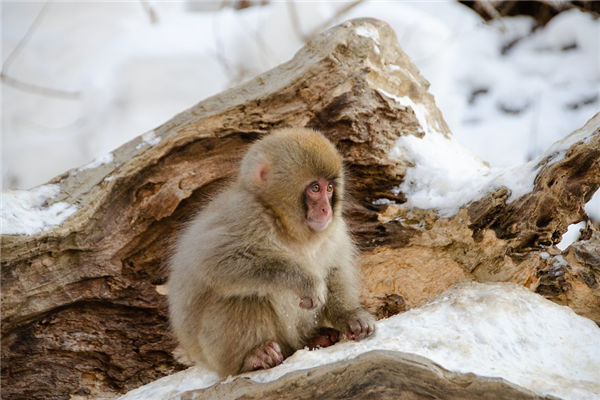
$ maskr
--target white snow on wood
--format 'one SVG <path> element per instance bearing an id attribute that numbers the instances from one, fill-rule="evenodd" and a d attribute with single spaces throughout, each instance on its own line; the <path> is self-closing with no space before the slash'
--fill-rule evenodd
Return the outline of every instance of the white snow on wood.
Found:
<path id="1" fill-rule="evenodd" d="M 521 166 L 504 168 L 490 168 L 453 138 L 447 138 L 431 128 L 427 128 L 425 136 L 421 138 L 410 135 L 400 136 L 390 153 L 392 156 L 405 154 L 407 160 L 414 165 L 408 168 L 403 184 L 391 192 L 403 192 L 408 200 L 403 206 L 408 208 L 435 209 L 442 217 L 449 217 L 457 213 L 460 207 L 502 187 L 510 189 L 509 203 L 532 191 L 534 187 L 534 181 L 545 161 L 550 165 L 563 160 L 569 147 L 576 143 L 589 141 L 600 125 L 600 112 L 584 126 L 551 146 L 548 150 L 533 160 Z M 408 104 L 406 100 L 400 100 L 396 97 L 397 101 Z"/>
<path id="2" fill-rule="evenodd" d="M 556 245 L 562 252 L 578 240 L 580 236 L 580 230 L 585 228 L 586 224 L 583 220 L 581 222 L 569 225 L 567 232 L 564 233 L 562 237 L 561 242 Z"/>
<path id="3" fill-rule="evenodd" d="M 155 130 L 150 130 L 152 131 L 147 132 L 141 136 L 142 140 L 136 147 L 136 149 L 140 149 L 141 148 L 145 145 L 152 147 L 160 142 L 162 138 L 155 135 Z"/>
<path id="4" fill-rule="evenodd" d="M 595 194 L 592 197 L 586 204 L 584 208 L 588 216 L 594 220 L 595 221 L 600 221 L 600 190 L 597 190 Z"/>
<path id="5" fill-rule="evenodd" d="M 30 190 L 17 190 L 3 191 L 1 195 L 0 220 L 0 234 L 21 234 L 32 235 L 40 232 L 49 230 L 63 222 L 64 220 L 77 211 L 77 206 L 64 202 L 50 202 L 60 191 L 59 185 L 49 184 L 36 187 Z"/>
<path id="6" fill-rule="evenodd" d="M 82 93 L 80 99 L 67 101 L 23 91 L 6 85 L 3 89 L 3 186 L 29 188 L 78 165 L 82 165 L 163 122 L 192 104 L 288 60 L 304 43 L 295 26 L 306 35 L 339 13 L 331 25 L 356 17 L 374 17 L 388 22 L 395 31 L 401 46 L 431 85 L 430 89 L 456 139 L 495 168 L 517 167 L 541 154 L 549 145 L 583 124 L 597 112 L 600 101 L 600 20 L 574 9 L 559 14 L 545 26 L 532 31 L 535 21 L 527 16 L 503 18 L 501 23 L 485 23 L 471 10 L 455 1 L 416 2 L 384 2 L 365 0 L 347 13 L 339 12 L 347 5 L 336 2 L 295 2 L 297 24 L 291 23 L 290 8 L 286 2 L 271 2 L 265 6 L 236 11 L 183 2 L 156 2 L 152 4 L 159 21 L 153 25 L 138 2 L 51 3 L 41 23 L 7 72 L 17 78 L 55 88 Z M 3 3 L 3 44 L 7 54 L 16 47 L 43 4 L 32 2 Z M 600 195 L 594 196 L 584 209 L 596 220 L 600 220 Z M 369 27 L 359 27 L 357 34 L 378 41 L 377 33 Z M 391 73 L 399 66 L 387 65 Z"/>
<path id="7" fill-rule="evenodd" d="M 386 91 L 382 89 L 377 89 L 379 93 L 383 95 L 392 99 L 399 104 L 406 107 L 410 107 L 413 111 L 420 125 L 426 133 L 435 132 L 435 130 L 431 128 L 428 122 L 427 110 L 423 104 L 413 102 L 408 96 L 399 97 Z"/>
<path id="8" fill-rule="evenodd" d="M 376 43 L 379 43 L 379 32 L 377 28 L 370 24 L 365 24 L 355 28 L 355 31 L 357 35 L 373 39 Z"/>
<path id="9" fill-rule="evenodd" d="M 114 158 L 112 153 L 107 153 L 95 159 L 91 162 L 77 169 L 79 170 L 77 171 L 81 171 L 98 167 L 101 165 L 111 163 L 113 162 Z"/>
<path id="10" fill-rule="evenodd" d="M 380 205 L 395 204 L 395 202 L 396 201 L 385 198 L 379 198 L 372 202 L 373 205 Z"/>
<path id="11" fill-rule="evenodd" d="M 575 400 L 596 398 L 600 393 L 600 330 L 595 323 L 574 313 L 570 308 L 558 305 L 520 286 L 507 283 L 485 284 L 468 282 L 449 290 L 429 304 L 378 322 L 375 335 L 358 343 L 346 342 L 315 351 L 299 350 L 278 367 L 241 375 L 257 382 L 267 382 L 275 380 L 290 372 L 350 359 L 372 350 L 390 350 L 417 354 L 430 359 L 449 370 L 489 377 L 499 377 L 540 394 Z M 130 392 L 121 398 L 122 400 L 163 399 L 186 391 L 208 387 L 218 382 L 217 376 L 200 367 L 195 367 L 154 382 Z"/>
<path id="12" fill-rule="evenodd" d="M 214 372 L 208 370 L 197 366 L 162 378 L 143 386 L 133 390 L 120 397 L 120 400 L 164 400 L 172 398 L 187 391 L 203 388 L 211 386 L 219 381 L 218 375 Z"/>
<path id="13" fill-rule="evenodd" d="M 398 189 L 406 195 L 407 201 L 403 206 L 408 208 L 435 209 L 443 216 L 450 216 L 455 214 L 461 205 L 480 196 L 482 189 L 492 178 L 490 168 L 468 150 L 459 144 L 452 138 L 448 138 L 434 131 L 430 131 L 422 138 L 409 135 L 400 137 L 391 152 L 392 156 L 404 153 L 407 160 L 415 165 L 408 169 L 403 182 Z"/>

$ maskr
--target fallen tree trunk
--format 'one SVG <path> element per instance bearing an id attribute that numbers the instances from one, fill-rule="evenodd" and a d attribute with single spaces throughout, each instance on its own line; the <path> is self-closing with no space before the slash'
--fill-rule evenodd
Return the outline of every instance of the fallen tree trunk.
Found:
<path id="1" fill-rule="evenodd" d="M 600 184 L 600 115 L 596 115 L 581 131 L 568 138 L 523 172 L 535 178 L 531 190 L 517 196 L 495 179 L 451 213 L 413 207 L 410 190 L 404 190 L 409 172 L 420 166 L 397 141 L 400 137 L 421 140 L 437 137 L 445 144 L 452 143 L 450 133 L 428 90 L 428 83 L 401 50 L 390 27 L 380 21 L 364 19 L 347 22 L 319 36 L 282 65 L 238 87 L 205 100 L 161 126 L 116 149 L 103 163 L 69 171 L 48 183 L 58 192 L 39 207 L 68 206 L 77 211 L 55 227 L 29 235 L 2 235 L 2 396 L 8 398 L 68 398 L 73 395 L 113 396 L 184 367 L 171 356 L 176 343 L 170 334 L 166 314 L 165 261 L 176 229 L 233 175 L 248 144 L 277 127 L 306 126 L 323 131 L 343 153 L 351 178 L 352 205 L 347 216 L 362 253 L 361 264 L 365 277 L 364 303 L 381 318 L 427 302 L 453 284 L 464 281 L 510 281 L 522 284 L 554 301 L 571 306 L 578 313 L 600 323 L 598 232 L 590 223 L 583 240 L 562 253 L 554 246 L 570 224 L 586 218 L 583 207 Z"/>
<path id="2" fill-rule="evenodd" d="M 258 399 L 265 400 L 304 399 L 308 400 L 315 399 L 413 399 L 417 400 L 437 398 L 462 400 L 471 399 L 511 399 L 541 399 L 545 398 L 499 378 L 485 378 L 470 374 L 465 374 L 448 371 L 425 358 L 411 354 L 380 350 L 367 353 L 349 361 L 341 361 L 321 368 L 299 371 L 289 374 L 273 382 L 258 383 L 245 379 L 237 379 L 228 384 L 214 385 L 207 389 L 191 390 L 178 395 L 177 399 L 200 400 Z"/>

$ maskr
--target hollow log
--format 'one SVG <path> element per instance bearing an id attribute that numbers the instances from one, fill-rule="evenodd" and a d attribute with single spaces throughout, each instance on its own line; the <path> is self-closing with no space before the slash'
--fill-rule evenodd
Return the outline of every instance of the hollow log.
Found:
<path id="1" fill-rule="evenodd" d="M 447 217 L 435 210 L 407 207 L 408 194 L 398 189 L 414 163 L 404 154 L 393 151 L 401 137 L 423 138 L 434 133 L 448 139 L 452 136 L 429 91 L 427 82 L 399 47 L 392 29 L 380 20 L 362 19 L 347 22 L 316 37 L 287 62 L 235 88 L 205 100 L 162 125 L 113 151 L 105 163 L 71 170 L 47 183 L 58 187 L 58 194 L 42 205 L 47 208 L 63 202 L 78 210 L 58 225 L 30 235 L 2 235 L 2 398 L 20 399 L 87 397 L 111 397 L 183 368 L 172 355 L 176 344 L 170 333 L 166 310 L 166 261 L 176 230 L 236 173 L 238 163 L 250 143 L 277 127 L 304 126 L 318 129 L 331 139 L 343 154 L 350 177 L 351 203 L 346 215 L 361 253 L 360 261 L 365 283 L 363 301 L 380 319 L 427 302 L 458 281 L 513 281 L 600 323 L 599 229 L 589 222 L 581 240 L 561 253 L 555 245 L 570 224 L 587 219 L 583 207 L 600 185 L 600 114 L 567 141 L 538 162 L 533 190 L 514 199 L 507 187 L 491 187 Z"/>

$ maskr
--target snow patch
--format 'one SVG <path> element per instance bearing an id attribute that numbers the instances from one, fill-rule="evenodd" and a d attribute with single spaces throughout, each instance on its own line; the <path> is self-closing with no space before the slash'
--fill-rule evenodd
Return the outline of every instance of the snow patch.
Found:
<path id="1" fill-rule="evenodd" d="M 119 400 L 159 400 L 170 399 L 177 395 L 187 391 L 204 388 L 211 386 L 219 381 L 219 377 L 215 372 L 199 367 L 192 367 L 188 369 L 162 378 L 133 390 L 120 397 Z"/>
<path id="2" fill-rule="evenodd" d="M 408 96 L 399 97 L 384 90 L 380 88 L 376 90 L 383 95 L 387 97 L 392 99 L 399 104 L 406 107 L 410 107 L 413 111 L 420 125 L 426 133 L 439 133 L 431 127 L 428 122 L 427 117 L 427 111 L 424 105 L 413 102 Z"/>
<path id="3" fill-rule="evenodd" d="M 504 168 L 490 168 L 477 157 L 451 137 L 447 138 L 425 125 L 426 135 L 421 138 L 410 135 L 401 136 L 396 142 L 389 154 L 393 157 L 398 157 L 404 154 L 407 161 L 413 165 L 409 168 L 401 185 L 391 191 L 395 194 L 402 192 L 407 196 L 407 202 L 403 205 L 408 208 L 435 209 L 441 217 L 449 217 L 456 214 L 460 207 L 480 198 L 486 194 L 503 187 L 510 189 L 509 203 L 534 190 L 534 180 L 544 165 L 551 165 L 564 159 L 567 150 L 576 143 L 589 141 L 600 124 L 600 112 L 584 126 L 551 146 L 547 151 L 536 158 L 520 166 Z M 420 123 L 423 116 L 416 113 Z M 397 99 L 407 102 L 406 97 Z"/>
<path id="4" fill-rule="evenodd" d="M 483 189 L 492 179 L 491 170 L 477 157 L 453 139 L 434 132 L 426 134 L 422 139 L 408 134 L 399 138 L 391 152 L 392 157 L 404 153 L 405 157 L 414 167 L 408 168 L 403 182 L 395 191 L 404 193 L 408 200 L 403 206 L 409 208 L 436 209 L 441 216 L 448 217 L 457 213 L 462 204 L 480 197 Z"/>
<path id="5" fill-rule="evenodd" d="M 397 203 L 393 200 L 392 200 L 385 198 L 379 198 L 372 202 L 373 205 L 382 205 L 395 204 Z"/>
<path id="6" fill-rule="evenodd" d="M 370 38 L 376 42 L 377 43 L 379 43 L 379 33 L 378 29 L 374 26 L 370 24 L 362 24 L 364 25 L 357 26 L 355 29 L 355 33 L 360 36 Z"/>
<path id="7" fill-rule="evenodd" d="M 581 222 L 574 224 L 569 225 L 567 232 L 564 233 L 562 237 L 561 242 L 556 245 L 562 252 L 566 249 L 572 244 L 578 240 L 580 236 L 580 230 L 585 228 L 586 223 L 582 220 Z"/>
<path id="8" fill-rule="evenodd" d="M 350 359 L 373 350 L 387 350 L 413 353 L 428 358 L 449 370 L 491 377 L 500 377 L 542 395 L 551 395 L 574 400 L 595 398 L 600 390 L 600 329 L 592 321 L 577 315 L 570 308 L 553 303 L 520 286 L 506 283 L 485 284 L 468 282 L 449 290 L 429 304 L 378 322 L 375 335 L 359 343 L 345 342 L 319 350 L 299 350 L 277 367 L 240 376 L 258 382 L 267 382 L 275 380 L 290 372 Z M 186 390 L 198 389 L 210 386 L 218 381 L 216 375 L 195 367 L 144 386 L 123 396 L 122 400 L 166 398 L 165 393 L 176 394 Z"/>
<path id="9" fill-rule="evenodd" d="M 584 208 L 588 216 L 596 222 L 600 222 L 600 190 L 597 190 L 590 200 L 586 203 Z"/>
<path id="10" fill-rule="evenodd" d="M 138 150 L 144 146 L 145 145 L 147 145 L 151 147 L 157 144 L 161 141 L 162 138 L 155 135 L 155 130 L 150 130 L 152 131 L 147 132 L 141 136 L 142 140 L 136 147 Z"/>
<path id="11" fill-rule="evenodd" d="M 1 196 L 2 202 L 0 216 L 0 234 L 18 234 L 33 235 L 40 232 L 49 230 L 60 224 L 67 218 L 77 211 L 77 206 L 64 202 L 49 203 L 60 191 L 59 185 L 53 184 L 49 184 L 36 187 L 30 190 L 19 190 L 3 191 Z"/>
<path id="12" fill-rule="evenodd" d="M 95 168 L 101 166 L 99 165 L 107 164 L 113 162 L 114 158 L 112 153 L 107 153 L 102 156 L 97 158 L 91 162 L 77 169 L 79 170 L 76 171 L 81 171 Z"/>

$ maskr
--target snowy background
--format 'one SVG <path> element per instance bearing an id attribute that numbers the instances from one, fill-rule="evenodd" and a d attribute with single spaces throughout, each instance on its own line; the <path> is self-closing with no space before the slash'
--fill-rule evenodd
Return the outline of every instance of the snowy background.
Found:
<path id="1" fill-rule="evenodd" d="M 486 25 L 475 12 L 453 1 L 417 2 L 363 2 L 347 11 L 347 3 L 307 2 L 276 2 L 239 11 L 219 7 L 218 2 L 145 2 L 132 2 L 66 3 L 2 2 L 2 42 L 4 75 L 37 86 L 33 91 L 2 84 L 2 188 L 31 188 L 69 169 L 88 163 L 205 98 L 286 61 L 303 45 L 303 39 L 316 31 L 349 18 L 368 16 L 386 20 L 395 30 L 401 45 L 431 83 L 431 90 L 458 142 L 464 145 L 495 167 L 511 167 L 533 159 L 556 141 L 582 125 L 600 109 L 600 22 L 577 10 L 562 12 L 543 28 L 532 32 L 535 22 L 530 17 L 512 17 Z M 589 205 L 588 210 L 599 220 L 600 207 Z"/>
<path id="2" fill-rule="evenodd" d="M 239 11 L 219 7 L 219 2 L 136 1 L 107 2 L 1 2 L 3 75 L 17 84 L 2 83 L 2 188 L 29 189 L 71 168 L 106 159 L 106 154 L 134 137 L 148 131 L 205 98 L 252 77 L 291 58 L 311 34 L 349 18 L 374 17 L 388 22 L 395 30 L 401 45 L 432 85 L 431 90 L 455 137 L 452 146 L 462 144 L 496 168 L 509 171 L 541 155 L 555 142 L 580 127 L 600 109 L 600 21 L 574 9 L 560 14 L 543 28 L 533 31 L 534 21 L 527 17 L 506 18 L 488 25 L 475 12 L 453 1 L 364 1 L 345 12 L 348 3 L 306 2 L 276 2 Z M 345 343 L 315 352 L 301 350 L 276 369 L 249 375 L 256 381 L 272 381 L 286 372 L 350 358 L 373 349 L 389 349 L 421 354 L 449 369 L 501 377 L 541 393 L 579 400 L 600 396 L 600 331 L 594 323 L 527 290 L 513 286 L 472 284 L 447 294 L 431 304 L 379 322 L 377 335 L 359 344 Z M 193 368 L 131 394 L 127 398 L 150 398 L 167 390 L 182 391 L 214 384 L 217 377 L 206 371 Z M 3 199 L 3 207 L 16 208 L 22 203 L 40 203 L 56 194 L 58 187 L 46 185 L 30 192 L 18 192 Z M 398 143 L 416 155 L 435 150 L 435 143 L 405 138 Z M 454 165 L 475 166 L 471 159 L 456 146 Z M 600 194 L 585 207 L 600 222 Z M 429 204 L 440 208 L 456 201 L 445 192 L 440 204 Z M 25 224 L 38 230 L 39 216 Z M 56 209 L 48 213 L 66 215 L 74 210 Z M 491 174 L 489 179 L 502 180 L 502 175 Z M 442 140 L 432 135 L 427 140 Z"/>
<path id="3" fill-rule="evenodd" d="M 2 2 L 2 51 L 4 75 L 20 87 L 2 82 L 2 187 L 29 189 L 69 169 L 84 165 L 158 125 L 201 100 L 290 59 L 310 35 L 349 18 L 374 17 L 388 22 L 395 30 L 401 45 L 431 84 L 431 91 L 458 142 L 495 167 L 513 167 L 535 158 L 557 140 L 580 127 L 600 109 L 600 21 L 575 9 L 559 14 L 543 28 L 532 31 L 535 21 L 528 17 L 507 18 L 486 24 L 474 11 L 453 1 L 364 1 L 353 8 L 342 2 L 277 2 L 241 10 L 221 6 L 220 1 L 25 2 Z M 585 208 L 600 221 L 600 196 L 596 196 Z"/>

